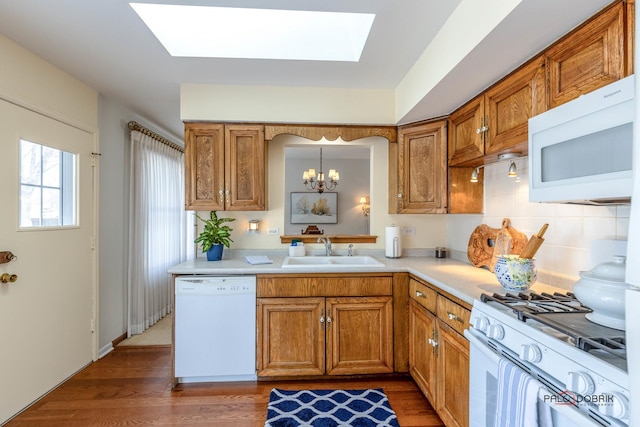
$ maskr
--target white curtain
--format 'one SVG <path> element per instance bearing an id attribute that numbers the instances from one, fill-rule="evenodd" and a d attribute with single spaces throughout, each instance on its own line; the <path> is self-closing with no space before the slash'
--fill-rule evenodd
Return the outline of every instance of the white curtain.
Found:
<path id="1" fill-rule="evenodd" d="M 187 215 L 184 209 L 184 169 L 183 153 L 157 140 L 134 129 L 131 133 L 131 154 L 128 283 L 128 336 L 141 333 L 172 311 L 171 302 L 171 278 L 166 269 L 193 256 L 193 215 Z"/>

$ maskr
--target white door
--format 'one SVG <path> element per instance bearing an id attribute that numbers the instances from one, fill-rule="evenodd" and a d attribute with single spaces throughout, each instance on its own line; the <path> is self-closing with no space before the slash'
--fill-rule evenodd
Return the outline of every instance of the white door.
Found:
<path id="1" fill-rule="evenodd" d="M 17 258 L 13 261 L 0 264 L 0 280 L 2 274 L 17 275 L 16 282 L 0 283 L 0 369 L 4 386 L 0 388 L 0 424 L 53 388 L 93 360 L 96 348 L 95 339 L 94 303 L 96 258 L 92 242 L 94 234 L 94 178 L 91 153 L 95 150 L 94 134 L 76 128 L 7 102 L 0 99 L 0 251 L 11 251 Z M 21 140 L 48 147 L 55 153 L 59 150 L 73 154 L 73 168 L 65 168 L 73 176 L 64 179 L 64 183 L 76 183 L 75 191 L 65 197 L 73 197 L 76 207 L 69 218 L 70 225 L 35 228 L 23 228 L 20 223 L 20 194 L 30 190 L 20 183 Z M 47 195 L 54 194 L 57 190 L 35 185 L 35 191 Z M 28 215 L 23 206 L 22 225 Z M 39 223 L 35 218 L 30 224 Z M 46 211 L 44 217 L 52 216 Z M 41 169 L 50 171 L 54 167 Z"/>

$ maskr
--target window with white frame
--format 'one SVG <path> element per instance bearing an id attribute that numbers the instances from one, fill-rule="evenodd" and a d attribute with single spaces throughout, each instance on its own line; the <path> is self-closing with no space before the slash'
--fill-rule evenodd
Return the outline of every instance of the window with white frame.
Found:
<path id="1" fill-rule="evenodd" d="M 76 155 L 68 152 L 20 139 L 20 228 L 76 226 Z"/>

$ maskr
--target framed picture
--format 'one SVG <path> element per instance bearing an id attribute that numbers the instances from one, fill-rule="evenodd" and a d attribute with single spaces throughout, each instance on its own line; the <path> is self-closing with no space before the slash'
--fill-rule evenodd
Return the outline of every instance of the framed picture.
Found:
<path id="1" fill-rule="evenodd" d="M 337 193 L 297 192 L 291 192 L 291 224 L 335 224 L 338 222 L 337 201 Z"/>

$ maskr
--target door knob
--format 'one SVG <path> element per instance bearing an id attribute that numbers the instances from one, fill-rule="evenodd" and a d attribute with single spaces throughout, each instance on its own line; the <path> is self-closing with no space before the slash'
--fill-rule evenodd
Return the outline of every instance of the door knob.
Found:
<path id="1" fill-rule="evenodd" d="M 8 283 L 10 282 L 12 283 L 17 281 L 18 276 L 14 274 L 11 274 L 5 273 L 1 275 L 0 276 L 0 282 L 4 283 Z"/>
<path id="2" fill-rule="evenodd" d="M 0 264 L 5 263 L 7 263 L 16 259 L 17 257 L 9 251 L 1 251 L 0 254 Z"/>

